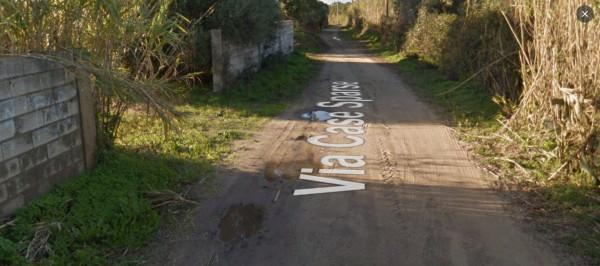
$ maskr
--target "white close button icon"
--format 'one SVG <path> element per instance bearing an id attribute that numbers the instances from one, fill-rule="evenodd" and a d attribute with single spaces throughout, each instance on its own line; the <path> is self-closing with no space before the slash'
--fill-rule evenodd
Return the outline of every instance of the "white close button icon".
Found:
<path id="1" fill-rule="evenodd" d="M 577 9 L 577 18 L 582 22 L 586 23 L 590 21 L 594 18 L 594 13 L 593 9 L 590 6 L 584 5 Z"/>

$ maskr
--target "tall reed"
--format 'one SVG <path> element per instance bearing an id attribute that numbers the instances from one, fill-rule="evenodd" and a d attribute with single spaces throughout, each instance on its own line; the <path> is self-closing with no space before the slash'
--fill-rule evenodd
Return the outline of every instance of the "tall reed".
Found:
<path id="1" fill-rule="evenodd" d="M 67 65 L 87 71 L 93 76 L 95 93 L 98 99 L 101 126 L 103 135 L 109 143 L 114 137 L 124 111 L 133 103 L 146 102 L 167 120 L 168 108 L 159 101 L 159 96 L 168 94 L 163 83 L 177 77 L 177 69 L 185 54 L 182 46 L 186 32 L 187 19 L 170 12 L 172 0 L 104 0 L 0 0 L 0 54 L 33 54 L 55 60 Z"/>
<path id="2" fill-rule="evenodd" d="M 523 92 L 521 101 L 514 115 L 510 121 L 510 126 L 536 136 L 555 140 L 557 147 L 554 152 L 565 166 L 560 168 L 568 174 L 580 169 L 594 177 L 597 183 L 600 172 L 600 134 L 599 130 L 600 114 L 598 110 L 600 104 L 600 20 L 596 19 L 588 23 L 581 23 L 575 15 L 577 8 L 590 1 L 576 0 L 514 0 L 514 14 L 508 14 L 507 18 L 513 16 L 519 26 L 511 28 L 520 48 L 521 72 L 523 83 Z M 600 7 L 597 3 L 596 10 Z"/>

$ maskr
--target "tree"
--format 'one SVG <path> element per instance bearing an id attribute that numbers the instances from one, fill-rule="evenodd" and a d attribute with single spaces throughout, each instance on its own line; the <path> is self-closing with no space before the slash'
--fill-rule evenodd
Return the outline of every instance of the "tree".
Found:
<path id="1" fill-rule="evenodd" d="M 285 15 L 296 22 L 300 26 L 309 30 L 318 30 L 326 26 L 329 13 L 329 6 L 322 2 L 315 0 L 280 0 Z"/>

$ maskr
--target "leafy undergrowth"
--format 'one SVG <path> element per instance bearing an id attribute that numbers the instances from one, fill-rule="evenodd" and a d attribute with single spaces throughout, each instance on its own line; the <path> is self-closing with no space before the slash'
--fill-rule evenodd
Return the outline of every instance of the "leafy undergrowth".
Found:
<path id="1" fill-rule="evenodd" d="M 132 153 L 128 151 L 118 149 L 113 153 L 109 154 L 99 167 L 94 171 L 74 179 L 60 186 L 41 199 L 29 205 L 17 213 L 15 225 L 2 232 L 0 243 L 0 263 L 5 264 L 27 264 L 25 257 L 43 264 L 69 265 L 98 265 L 107 263 L 105 256 L 111 255 L 114 250 L 139 245 L 149 238 L 158 226 L 159 216 L 143 193 L 174 187 L 179 180 L 190 176 L 181 176 L 175 171 L 173 166 L 181 164 L 178 160 L 161 158 Z"/>
<path id="2" fill-rule="evenodd" d="M 113 151 L 105 153 L 96 169 L 61 185 L 45 196 L 21 209 L 12 220 L 0 225 L 0 265 L 106 265 L 125 259 L 122 254 L 131 249 L 136 249 L 152 238 L 168 208 L 193 202 L 176 192 L 184 184 L 211 177 L 215 166 L 230 154 L 232 142 L 248 136 L 261 127 L 270 118 L 280 113 L 301 91 L 318 68 L 318 64 L 305 56 L 305 52 L 314 51 L 320 47 L 319 41 L 306 33 L 300 33 L 297 39 L 301 46 L 285 60 L 281 57 L 270 60 L 260 72 L 246 78 L 229 90 L 222 93 L 213 93 L 207 87 L 183 88 L 175 108 L 181 115 L 172 132 L 165 137 L 163 125 L 159 120 L 142 112 L 132 111 L 125 116 Z"/>
<path id="3" fill-rule="evenodd" d="M 181 97 L 189 100 L 176 106 L 175 111 L 180 114 L 180 120 L 176 125 L 175 132 L 165 140 L 163 134 L 164 130 L 160 121 L 155 119 L 150 119 L 144 114 L 131 114 L 124 119 L 127 125 L 122 128 L 118 143 L 136 150 L 148 150 L 154 153 L 169 154 L 185 160 L 205 160 L 210 164 L 214 164 L 225 158 L 230 152 L 230 143 L 248 136 L 258 129 L 269 119 L 283 111 L 288 103 L 292 101 L 301 92 L 308 79 L 316 69 L 316 64 L 305 57 L 303 53 L 297 52 L 288 57 L 285 62 L 280 59 L 274 58 L 257 74 L 248 77 L 237 84 L 236 88 L 219 93 L 213 93 L 209 87 L 197 87 L 188 91 Z"/>
<path id="4" fill-rule="evenodd" d="M 500 116 L 499 109 L 492 101 L 492 96 L 487 92 L 483 90 L 475 83 L 469 83 L 463 86 L 457 87 L 461 82 L 448 80 L 434 68 L 421 62 L 416 58 L 404 58 L 398 55 L 391 55 L 386 57 L 388 61 L 395 63 L 395 67 L 400 71 L 408 82 L 413 84 L 418 94 L 426 96 L 438 105 L 443 107 L 450 112 L 452 121 L 459 127 L 464 128 L 477 128 L 491 131 L 496 128 L 496 118 Z"/>
<path id="5" fill-rule="evenodd" d="M 571 247 L 571 251 L 588 258 L 591 264 L 600 264 L 600 195 L 600 189 L 592 185 L 591 178 L 583 173 L 569 178 L 569 182 L 557 177 L 547 181 L 560 166 L 557 158 L 550 155 L 557 145 L 551 140 L 539 139 L 514 132 L 504 127 L 502 123 L 505 119 L 501 109 L 494 101 L 494 97 L 474 81 L 458 87 L 462 82 L 448 80 L 445 75 L 434 66 L 423 62 L 415 57 L 407 57 L 381 42 L 376 33 L 370 32 L 360 34 L 348 29 L 345 35 L 365 41 L 370 49 L 377 53 L 395 68 L 419 95 L 441 107 L 448 113 L 461 139 L 469 144 L 471 150 L 477 154 L 483 167 L 489 172 L 499 178 L 499 187 L 516 192 L 510 194 L 528 210 L 529 214 L 540 223 L 540 230 L 547 231 L 549 236 Z"/>

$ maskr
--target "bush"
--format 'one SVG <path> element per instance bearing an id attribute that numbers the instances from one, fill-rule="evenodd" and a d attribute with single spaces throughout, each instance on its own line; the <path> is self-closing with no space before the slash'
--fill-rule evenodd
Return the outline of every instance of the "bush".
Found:
<path id="1" fill-rule="evenodd" d="M 214 15 L 210 17 L 208 26 L 222 29 L 226 38 L 239 43 L 255 43 L 260 42 L 268 38 L 273 33 L 277 26 L 276 22 L 280 20 L 280 13 L 278 5 L 274 0 L 255 0 L 251 1 L 245 0 L 225 0 L 218 5 Z"/>
<path id="2" fill-rule="evenodd" d="M 409 55 L 415 55 L 425 62 L 437 66 L 441 65 L 444 51 L 451 29 L 457 19 L 457 15 L 453 14 L 438 14 L 428 12 L 427 7 L 420 7 L 418 18 L 412 29 L 408 32 L 405 47 L 405 52 Z"/>
<path id="3" fill-rule="evenodd" d="M 314 31 L 318 30 L 327 25 L 328 18 L 329 12 L 329 6 L 322 2 L 315 0 L 280 0 L 282 4 L 283 9 L 288 18 L 292 19 L 300 26 L 305 29 Z"/>
<path id="4" fill-rule="evenodd" d="M 281 14 L 278 4 L 272 0 L 255 0 L 251 1 L 243 0 L 224 0 L 220 1 L 210 0 L 177 0 L 174 6 L 174 12 L 179 13 L 196 22 L 194 27 L 187 38 L 187 46 L 188 56 L 185 60 L 186 72 L 199 72 L 208 74 L 210 72 L 211 62 L 210 29 L 221 29 L 225 37 L 231 41 L 244 44 L 261 42 L 271 36 L 277 26 L 276 22 L 280 20 Z"/>
<path id="5" fill-rule="evenodd" d="M 211 0 L 176 0 L 172 12 L 181 14 L 192 21 L 196 22 L 196 30 L 204 36 L 210 37 L 208 31 L 212 29 L 222 29 L 223 33 L 229 40 L 241 43 L 254 43 L 259 42 L 267 38 L 276 28 L 276 21 L 280 20 L 281 14 L 278 4 L 272 0 L 255 0 L 251 1 L 243 0 L 223 0 L 219 1 Z"/>

